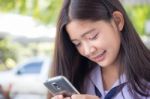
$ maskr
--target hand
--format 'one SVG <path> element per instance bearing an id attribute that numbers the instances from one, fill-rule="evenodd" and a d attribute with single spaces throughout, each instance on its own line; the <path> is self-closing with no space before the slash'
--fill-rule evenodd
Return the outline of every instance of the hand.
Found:
<path id="1" fill-rule="evenodd" d="M 71 97 L 66 97 L 64 98 L 63 95 L 57 95 L 53 97 L 50 99 L 71 99 Z"/>
<path id="2" fill-rule="evenodd" d="M 101 99 L 98 97 L 93 95 L 81 94 L 75 94 L 70 97 L 65 97 L 65 98 L 61 95 L 58 95 L 51 98 L 51 99 Z"/>
<path id="3" fill-rule="evenodd" d="M 71 96 L 71 99 L 100 99 L 98 96 L 85 94 L 75 94 Z"/>

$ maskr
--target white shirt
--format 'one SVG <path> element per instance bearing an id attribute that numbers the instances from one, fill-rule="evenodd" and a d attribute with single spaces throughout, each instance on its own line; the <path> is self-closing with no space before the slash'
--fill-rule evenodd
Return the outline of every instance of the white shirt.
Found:
<path id="1" fill-rule="evenodd" d="M 86 92 L 88 94 L 95 95 L 95 87 L 93 86 L 96 86 L 100 92 L 102 96 L 100 99 L 104 99 L 105 95 L 109 92 L 105 90 L 104 90 L 103 86 L 102 77 L 101 73 L 100 66 L 96 66 L 98 67 L 94 68 L 90 74 L 90 77 L 87 77 L 86 81 L 85 79 L 85 85 L 87 89 Z M 134 98 L 130 95 L 127 85 L 125 85 L 122 90 L 122 92 L 120 92 L 116 95 L 114 99 L 132 99 Z M 120 78 L 120 83 L 118 79 L 113 85 L 111 89 L 117 86 L 121 83 L 122 83 L 126 82 L 126 78 L 125 75 L 122 75 Z M 150 96 L 149 98 L 141 97 L 141 99 L 150 99 Z M 124 97 L 122 96 L 124 95 Z M 122 94 L 123 92 L 123 95 Z"/>

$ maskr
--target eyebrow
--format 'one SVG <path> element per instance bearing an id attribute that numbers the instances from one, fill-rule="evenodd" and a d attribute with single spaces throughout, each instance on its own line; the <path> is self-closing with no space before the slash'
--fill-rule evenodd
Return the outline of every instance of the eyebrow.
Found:
<path id="1" fill-rule="evenodd" d="M 81 37 L 83 37 L 88 34 L 89 34 L 95 30 L 95 28 L 93 28 L 89 30 L 81 35 Z M 78 39 L 73 39 L 70 41 L 76 41 Z"/>

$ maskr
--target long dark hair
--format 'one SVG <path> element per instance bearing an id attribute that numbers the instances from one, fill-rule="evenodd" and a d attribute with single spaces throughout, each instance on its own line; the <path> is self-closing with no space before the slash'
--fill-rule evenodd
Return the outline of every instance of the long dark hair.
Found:
<path id="1" fill-rule="evenodd" d="M 72 20 L 90 20 L 94 21 L 103 20 L 109 21 L 112 17 L 112 13 L 115 11 L 120 11 L 123 15 L 125 23 L 124 27 L 121 34 L 121 43 L 120 54 L 121 66 L 120 71 L 123 71 L 127 78 L 128 84 L 129 89 L 130 87 L 130 93 L 135 97 L 137 92 L 140 95 L 144 96 L 148 96 L 149 95 L 148 91 L 150 90 L 148 84 L 150 81 L 150 50 L 148 50 L 139 37 L 136 31 L 130 21 L 124 9 L 118 0 L 64 0 L 64 1 L 60 15 L 58 21 L 57 27 L 57 31 L 55 47 L 53 66 L 53 71 L 52 76 L 63 75 L 67 77 L 72 83 L 81 93 L 85 93 L 85 89 L 83 86 L 85 78 L 96 64 L 97 63 L 95 63 L 80 55 L 75 47 L 72 43 L 65 28 L 66 25 Z"/>

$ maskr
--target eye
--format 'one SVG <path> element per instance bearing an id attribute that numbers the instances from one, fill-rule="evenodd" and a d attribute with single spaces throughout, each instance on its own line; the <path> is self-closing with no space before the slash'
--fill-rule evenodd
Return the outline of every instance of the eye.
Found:
<path id="1" fill-rule="evenodd" d="M 96 40 L 98 36 L 98 33 L 95 34 L 88 39 L 90 40 Z"/>
<path id="2" fill-rule="evenodd" d="M 81 43 L 79 43 L 74 45 L 77 47 L 80 47 L 81 45 Z"/>
<path id="3" fill-rule="evenodd" d="M 72 43 L 77 47 L 79 47 L 81 44 L 82 43 Z"/>

